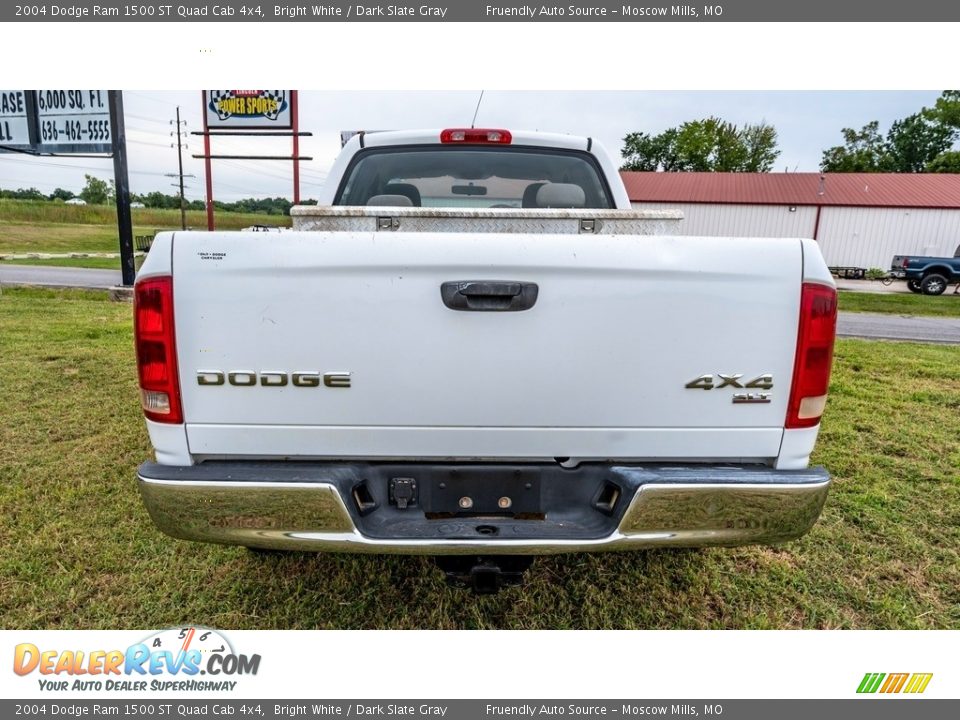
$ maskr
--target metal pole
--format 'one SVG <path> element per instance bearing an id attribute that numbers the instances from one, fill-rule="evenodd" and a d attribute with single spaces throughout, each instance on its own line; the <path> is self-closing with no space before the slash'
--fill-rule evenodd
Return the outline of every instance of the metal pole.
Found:
<path id="1" fill-rule="evenodd" d="M 298 91 L 291 89 L 291 107 L 293 138 L 293 180 L 294 188 L 293 199 L 294 205 L 300 205 L 300 184 L 299 161 L 299 133 L 298 100 Z"/>
<path id="2" fill-rule="evenodd" d="M 203 100 L 202 114 L 204 134 L 205 173 L 206 187 L 206 206 L 208 231 L 214 231 L 214 216 L 213 197 L 211 153 L 210 140 L 210 136 L 208 132 L 207 111 L 207 91 L 201 91 Z"/>
<path id="3" fill-rule="evenodd" d="M 176 107 L 176 123 L 179 175 L 180 209 L 182 230 L 186 230 L 185 211 L 184 184 L 183 164 L 182 159 L 181 126 L 179 106 Z"/>
<path id="4" fill-rule="evenodd" d="M 130 205 L 130 197 L 122 93 L 111 89 L 108 93 L 108 100 L 112 130 L 112 153 L 114 169 L 117 217 L 121 261 L 122 281 L 123 286 L 133 286 L 135 278 L 132 219 Z"/>

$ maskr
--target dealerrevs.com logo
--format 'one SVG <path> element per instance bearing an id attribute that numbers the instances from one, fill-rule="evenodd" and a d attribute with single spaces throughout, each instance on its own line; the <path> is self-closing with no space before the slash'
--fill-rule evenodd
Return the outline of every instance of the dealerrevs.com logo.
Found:
<path id="1" fill-rule="evenodd" d="M 48 691 L 233 691 L 238 683 L 235 677 L 257 675 L 262 656 L 237 653 L 223 634 L 211 629 L 199 627 L 185 627 L 161 631 L 122 650 L 118 649 L 106 650 L 50 649 L 40 648 L 31 643 L 22 643 L 15 646 L 13 669 L 16 674 L 24 677 L 36 674 L 40 690 Z"/>

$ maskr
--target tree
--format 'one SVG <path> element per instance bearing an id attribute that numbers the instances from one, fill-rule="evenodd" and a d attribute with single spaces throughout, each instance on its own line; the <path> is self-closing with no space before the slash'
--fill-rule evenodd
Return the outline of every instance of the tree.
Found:
<path id="1" fill-rule="evenodd" d="M 746 125 L 742 132 L 742 139 L 747 151 L 746 165 L 754 172 L 767 172 L 771 170 L 780 152 L 777 148 L 777 133 L 774 127 L 765 123 L 757 125 Z"/>
<path id="2" fill-rule="evenodd" d="M 934 108 L 930 111 L 943 124 L 956 128 L 960 128 L 960 90 L 948 90 L 943 92 L 941 96 L 936 102 Z"/>
<path id="3" fill-rule="evenodd" d="M 681 125 L 676 137 L 676 152 L 685 170 L 700 172 L 719 171 L 731 171 L 742 164 L 746 154 L 745 148 L 739 141 L 736 127 L 717 118 L 711 117 L 704 120 L 686 122 Z"/>
<path id="4" fill-rule="evenodd" d="M 841 132 L 844 139 L 844 145 L 832 147 L 822 153 L 821 170 L 825 172 L 881 172 L 887 169 L 889 161 L 886 145 L 879 131 L 879 121 L 871 121 L 859 131 L 849 128 L 843 128 Z"/>
<path id="5" fill-rule="evenodd" d="M 925 172 L 934 173 L 960 173 L 960 151 L 948 151 L 941 154 L 928 163 L 925 168 Z"/>
<path id="6" fill-rule="evenodd" d="M 884 140 L 881 136 L 878 121 L 871 121 L 859 131 L 843 128 L 844 145 L 828 148 L 822 155 L 821 170 L 827 172 L 947 172 L 953 161 L 948 152 L 960 134 L 960 90 L 943 91 L 933 108 L 922 108 L 919 112 L 893 122 Z M 945 153 L 948 157 L 938 160 Z"/>
<path id="7" fill-rule="evenodd" d="M 167 194 L 157 191 L 153 191 L 143 196 L 141 200 L 147 208 L 179 208 L 179 197 Z"/>
<path id="8" fill-rule="evenodd" d="M 0 190 L 0 198 L 8 199 L 29 200 L 44 200 L 48 199 L 37 189 L 33 187 L 27 189 L 20 188 L 16 190 Z"/>
<path id="9" fill-rule="evenodd" d="M 887 135 L 886 149 L 887 157 L 886 167 L 889 171 L 905 173 L 914 172 L 924 172 L 928 164 L 951 147 L 957 135 L 957 130 L 939 121 L 932 112 L 920 112 L 893 123 Z"/>
<path id="10" fill-rule="evenodd" d="M 71 191 L 63 189 L 58 187 L 49 195 L 49 200 L 59 200 L 64 201 L 69 200 L 75 197 L 75 194 Z"/>
<path id="11" fill-rule="evenodd" d="M 112 196 L 110 184 L 100 179 L 90 175 L 85 175 L 86 184 L 78 196 L 88 204 L 101 205 L 107 204 L 110 201 Z"/>
<path id="12" fill-rule="evenodd" d="M 643 132 L 629 133 L 624 139 L 622 169 L 647 171 L 756 172 L 769 172 L 780 152 L 777 148 L 777 134 L 774 127 L 764 123 L 740 127 L 715 117 L 689 121 L 654 136 Z"/>
<path id="13" fill-rule="evenodd" d="M 665 165 L 664 156 L 665 146 L 663 140 L 663 135 L 652 136 L 648 133 L 634 132 L 626 135 L 623 140 L 624 144 L 622 154 L 625 160 L 621 169 L 635 171 L 656 171 Z"/>

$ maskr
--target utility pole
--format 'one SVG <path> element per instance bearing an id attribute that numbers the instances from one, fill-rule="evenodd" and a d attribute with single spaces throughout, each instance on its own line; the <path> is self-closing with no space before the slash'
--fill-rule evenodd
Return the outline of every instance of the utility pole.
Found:
<path id="1" fill-rule="evenodd" d="M 181 219 L 181 228 L 186 231 L 185 208 L 184 183 L 184 177 L 195 177 L 191 175 L 184 176 L 183 169 L 182 151 L 184 146 L 182 142 L 182 138 L 186 133 L 186 121 L 180 121 L 180 109 L 177 105 L 176 112 L 176 145 L 178 153 L 178 174 L 175 176 L 179 178 L 179 200 Z M 171 135 L 175 134 L 171 131 Z"/>

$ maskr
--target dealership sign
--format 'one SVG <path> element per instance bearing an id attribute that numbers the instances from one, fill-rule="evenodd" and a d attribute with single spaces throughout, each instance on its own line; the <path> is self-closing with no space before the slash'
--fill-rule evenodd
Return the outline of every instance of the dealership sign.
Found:
<path id="1" fill-rule="evenodd" d="M 206 90 L 205 96 L 206 123 L 209 128 L 238 129 L 292 129 L 292 117 L 289 90 Z"/>
<path id="2" fill-rule="evenodd" d="M 112 151 L 112 131 L 107 90 L 0 90 L 0 151 L 24 151 L 32 154 L 73 153 L 107 154 Z"/>
<path id="3" fill-rule="evenodd" d="M 21 90 L 5 90 L 0 92 L 0 152 L 6 147 L 18 149 L 29 149 L 32 143 L 31 124 L 28 115 L 28 92 Z"/>

